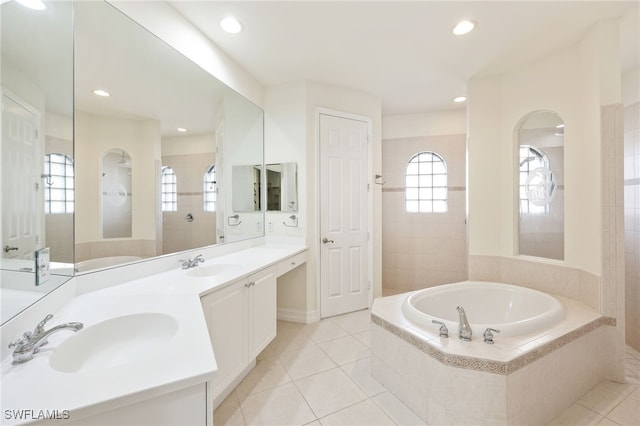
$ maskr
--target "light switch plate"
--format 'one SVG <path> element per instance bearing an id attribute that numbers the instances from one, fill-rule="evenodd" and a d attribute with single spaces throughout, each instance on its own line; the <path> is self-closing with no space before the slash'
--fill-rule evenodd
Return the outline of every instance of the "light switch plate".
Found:
<path id="1" fill-rule="evenodd" d="M 50 253 L 50 249 L 47 247 L 35 251 L 35 258 L 36 280 L 36 286 L 41 285 L 49 279 L 50 275 L 49 271 Z"/>

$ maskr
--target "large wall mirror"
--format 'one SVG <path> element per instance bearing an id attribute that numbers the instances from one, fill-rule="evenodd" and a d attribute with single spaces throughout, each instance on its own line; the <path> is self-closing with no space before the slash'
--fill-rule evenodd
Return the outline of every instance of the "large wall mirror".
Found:
<path id="1" fill-rule="evenodd" d="M 523 118 L 517 131 L 516 151 L 517 155 L 516 164 L 518 172 L 517 176 L 518 230 L 518 254 L 561 260 L 564 260 L 564 121 L 553 111 L 536 111 Z"/>
<path id="2" fill-rule="evenodd" d="M 249 212 L 234 223 L 231 185 L 233 165 L 263 164 L 263 111 L 235 92 L 106 2 L 47 2 L 45 11 L 29 9 L 15 1 L 2 3 L 2 81 L 3 97 L 2 192 L 1 203 L 3 220 L 17 215 L 7 209 L 12 200 L 4 189 L 12 179 L 4 170 L 11 154 L 5 154 L 5 121 L 16 108 L 5 101 L 5 92 L 25 100 L 39 116 L 38 151 L 23 157 L 32 176 L 27 182 L 32 189 L 37 183 L 40 192 L 18 213 L 18 217 L 34 217 L 35 244 L 19 254 L 10 249 L 11 263 L 2 255 L 2 287 L 30 287 L 34 272 L 19 272 L 31 265 L 34 249 L 50 247 L 51 265 L 60 265 L 61 274 L 71 275 L 187 250 L 264 235 L 264 211 Z M 106 189 L 103 173 L 110 173 L 122 173 L 117 182 L 129 188 Z M 123 221 L 109 223 L 107 209 L 127 208 Z M 44 187 L 49 181 L 53 203 L 45 213 Z M 6 238 L 14 232 L 3 229 L 2 245 L 15 246 Z M 45 174 L 45 156 L 55 152 L 54 160 Z M 27 305 L 15 308 L 16 314 Z"/>
<path id="3" fill-rule="evenodd" d="M 0 302 L 0 324 L 4 322 L 73 276 L 74 249 L 73 242 L 73 217 L 74 213 L 73 190 L 73 37 L 72 4 L 68 2 L 50 2 L 46 10 L 30 9 L 15 1 L 0 4 L 1 52 L 1 66 L 0 83 L 2 111 L 1 173 L 0 213 L 2 224 L 0 235 Z M 44 253 L 49 247 L 49 274 L 45 280 L 36 280 L 36 252 Z"/>

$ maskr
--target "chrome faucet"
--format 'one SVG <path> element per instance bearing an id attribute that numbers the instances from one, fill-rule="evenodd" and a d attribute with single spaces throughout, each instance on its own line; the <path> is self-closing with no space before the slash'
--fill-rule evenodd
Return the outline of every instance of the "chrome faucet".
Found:
<path id="1" fill-rule="evenodd" d="M 472 334 L 472 330 L 467 319 L 465 311 L 462 306 L 456 306 L 459 314 L 459 339 L 466 341 L 471 341 Z"/>
<path id="2" fill-rule="evenodd" d="M 83 324 L 78 322 L 71 322 L 58 325 L 48 330 L 44 330 L 45 323 L 51 319 L 54 315 L 48 314 L 36 327 L 33 332 L 27 331 L 19 338 L 9 344 L 9 348 L 14 348 L 12 365 L 20 364 L 31 360 L 36 353 L 40 351 L 40 347 L 48 343 L 48 337 L 54 333 L 63 330 L 68 330 L 76 332 L 83 328 Z"/>
<path id="3" fill-rule="evenodd" d="M 182 261 L 182 269 L 189 269 L 198 266 L 199 263 L 203 263 L 204 261 L 202 255 L 197 255 L 194 259 L 180 260 L 181 263 Z"/>

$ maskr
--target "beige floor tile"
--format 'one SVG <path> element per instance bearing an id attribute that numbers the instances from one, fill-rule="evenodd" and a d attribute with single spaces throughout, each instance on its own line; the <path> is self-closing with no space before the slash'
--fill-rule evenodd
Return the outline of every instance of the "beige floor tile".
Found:
<path id="1" fill-rule="evenodd" d="M 346 331 L 336 323 L 334 319 L 328 319 L 330 320 L 325 320 L 309 325 L 305 328 L 305 331 L 309 336 L 316 343 L 335 339 L 349 335 Z"/>
<path id="2" fill-rule="evenodd" d="M 371 376 L 371 370 L 370 366 L 371 362 L 371 357 L 367 358 L 364 358 L 348 364 L 341 366 L 341 369 L 369 396 L 374 396 L 386 391 L 386 388 Z"/>
<path id="3" fill-rule="evenodd" d="M 559 426 L 563 425 L 570 426 L 585 426 L 598 424 L 604 417 L 596 412 L 591 410 L 580 404 L 576 403 L 566 410 L 559 416 L 550 423 L 550 426 Z"/>
<path id="4" fill-rule="evenodd" d="M 234 390 L 221 404 L 220 404 L 214 412 L 214 424 L 217 426 L 245 426 L 244 418 L 240 407 L 240 403 Z"/>
<path id="5" fill-rule="evenodd" d="M 279 331 L 273 341 L 268 345 L 266 350 L 270 351 L 276 355 L 280 355 L 284 352 L 309 346 L 313 346 L 314 344 L 310 338 L 303 330 L 289 329 Z"/>
<path id="6" fill-rule="evenodd" d="M 366 331 L 370 329 L 371 320 L 371 316 L 370 311 L 367 309 L 355 312 L 354 312 L 339 316 L 334 319 L 337 324 L 351 334 L 360 333 L 358 332 Z"/>
<path id="7" fill-rule="evenodd" d="M 621 426 L 616 423 L 605 417 L 598 423 L 597 422 L 597 426 Z"/>
<path id="8" fill-rule="evenodd" d="M 336 368 L 305 378 L 295 381 L 296 385 L 318 418 L 320 418 L 345 408 L 356 403 L 367 399 L 366 394 L 339 368 Z"/>
<path id="9" fill-rule="evenodd" d="M 320 419 L 320 423 L 324 426 L 365 426 L 392 425 L 396 424 L 373 402 L 368 399 L 329 415 Z"/>
<path id="10" fill-rule="evenodd" d="M 633 386 L 628 384 L 617 383 L 609 381 L 604 381 L 598 385 L 580 399 L 579 404 L 596 412 L 602 415 L 606 415 L 622 401 L 633 391 Z"/>
<path id="11" fill-rule="evenodd" d="M 619 424 L 625 426 L 636 426 L 640 425 L 640 405 L 637 400 L 631 398 L 627 398 L 610 412 L 606 417 Z"/>
<path id="12" fill-rule="evenodd" d="M 329 355 L 334 362 L 339 365 L 343 365 L 363 358 L 370 357 L 371 355 L 370 349 L 357 339 L 354 337 L 349 335 L 336 339 L 317 343 L 318 345 L 323 351 Z"/>
<path id="13" fill-rule="evenodd" d="M 247 425 L 267 425 L 271 426 L 276 425 L 303 425 L 314 421 L 316 418 L 309 406 L 293 383 L 289 383 L 279 387 L 261 392 L 255 393 L 248 396 L 242 401 L 241 406 Z"/>
<path id="14" fill-rule="evenodd" d="M 288 383 L 292 381 L 290 377 L 285 369 L 277 358 L 266 358 L 258 361 L 256 366 L 243 380 L 236 388 L 236 392 L 241 402 L 249 394 L 266 390 Z"/>
<path id="15" fill-rule="evenodd" d="M 411 410 L 406 406 L 397 398 L 389 392 L 384 392 L 372 398 L 376 403 L 376 404 L 382 408 L 393 421 L 399 425 L 407 426 L 414 425 L 425 425 L 426 423 L 422 420 Z"/>
<path id="16" fill-rule="evenodd" d="M 353 334 L 353 336 L 357 338 L 360 341 L 368 347 L 371 347 L 371 332 L 369 328 L 368 330 Z"/>
<path id="17" fill-rule="evenodd" d="M 337 365 L 324 351 L 314 344 L 313 346 L 306 346 L 300 349 L 293 350 L 282 353 L 279 357 L 281 363 L 291 378 L 295 380 L 337 367 Z"/>

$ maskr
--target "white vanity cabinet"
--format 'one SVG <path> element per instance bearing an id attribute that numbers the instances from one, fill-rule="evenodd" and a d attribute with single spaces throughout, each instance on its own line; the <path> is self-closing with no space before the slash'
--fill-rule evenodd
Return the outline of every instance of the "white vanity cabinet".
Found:
<path id="1" fill-rule="evenodd" d="M 244 279 L 232 283 L 219 290 L 214 291 L 201 297 L 203 307 L 218 369 L 211 387 L 215 407 L 237 383 L 254 365 L 256 356 L 263 350 L 276 335 L 277 315 L 276 282 L 276 268 L 274 266 L 259 271 Z"/>

